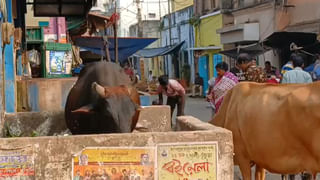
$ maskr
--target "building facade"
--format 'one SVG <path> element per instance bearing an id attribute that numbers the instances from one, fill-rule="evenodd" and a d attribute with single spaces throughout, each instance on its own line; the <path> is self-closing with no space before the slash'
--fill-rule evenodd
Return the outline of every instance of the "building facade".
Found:
<path id="1" fill-rule="evenodd" d="M 208 88 L 208 80 L 213 77 L 217 77 L 217 73 L 215 71 L 215 65 L 222 61 L 222 57 L 219 53 L 220 50 L 223 50 L 223 47 L 221 43 L 220 36 L 216 31 L 223 27 L 223 20 L 224 16 L 221 11 L 222 6 L 221 1 L 209 0 L 194 0 L 194 9 L 193 24 L 195 32 L 195 44 L 193 49 L 195 56 L 195 71 L 199 73 L 204 80 L 204 94 Z"/>
<path id="2" fill-rule="evenodd" d="M 119 36 L 126 37 L 130 35 L 129 29 L 131 25 L 138 23 L 138 19 L 141 18 L 141 21 L 154 21 L 158 20 L 159 21 L 161 17 L 168 13 L 168 5 L 166 1 L 162 1 L 146 0 L 142 1 L 139 0 L 135 1 L 117 1 L 119 2 L 119 6 L 118 11 L 120 15 L 119 30 Z M 140 11 L 140 15 L 139 16 L 138 10 Z"/>
<path id="3" fill-rule="evenodd" d="M 168 77 L 181 78 L 186 71 L 190 71 L 190 78 L 192 82 L 194 79 L 194 71 L 195 73 L 194 64 L 194 59 L 193 52 L 192 48 L 194 47 L 194 31 L 193 27 L 190 23 L 190 20 L 193 16 L 193 6 L 189 6 L 181 9 L 181 7 L 176 11 L 172 13 L 169 20 L 169 15 L 164 16 L 161 23 L 161 41 L 162 47 L 179 44 L 179 43 L 184 42 L 181 49 L 179 53 L 170 55 L 164 57 L 165 61 L 165 73 L 170 76 Z"/>
<path id="4" fill-rule="evenodd" d="M 319 34 L 320 1 L 314 0 L 301 1 L 297 0 L 260 0 L 256 1 L 252 0 L 240 0 L 235 2 L 230 0 L 225 0 L 225 4 L 230 6 L 222 11 L 228 20 L 223 22 L 223 27 L 217 31 L 221 36 L 221 42 L 225 48 L 233 48 L 242 45 L 246 45 L 263 41 L 274 32 L 284 31 L 295 32 L 310 32 Z M 272 65 L 280 68 L 288 59 L 280 56 L 278 51 L 272 50 L 274 51 L 269 51 L 257 57 L 258 63 L 259 65 L 264 66 L 264 61 L 271 61 Z"/>
<path id="5" fill-rule="evenodd" d="M 137 69 L 141 79 L 146 80 L 148 77 L 148 72 L 152 70 L 152 75 L 158 77 L 164 74 L 163 59 L 164 58 L 159 57 L 156 57 L 152 58 L 134 58 L 134 63 L 135 69 Z M 146 21 L 142 21 L 142 30 L 140 30 L 144 33 L 141 35 L 145 38 L 159 38 L 158 40 L 151 44 L 147 47 L 145 48 L 157 48 L 161 47 L 160 34 L 159 27 L 160 29 L 160 20 L 144 20 Z M 130 37 L 138 37 L 138 24 L 133 24 L 135 25 L 131 25 L 129 30 L 130 32 Z"/>

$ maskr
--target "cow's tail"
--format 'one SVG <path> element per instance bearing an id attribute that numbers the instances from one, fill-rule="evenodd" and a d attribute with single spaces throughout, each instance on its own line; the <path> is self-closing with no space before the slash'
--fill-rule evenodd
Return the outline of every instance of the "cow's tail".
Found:
<path id="1" fill-rule="evenodd" d="M 226 122 L 226 119 L 228 114 L 229 106 L 230 106 L 232 102 L 231 103 L 232 96 L 234 89 L 234 88 L 230 90 L 229 90 L 227 94 L 225 96 L 218 112 L 212 119 L 212 120 L 208 122 L 216 126 L 220 127 L 224 127 Z"/>

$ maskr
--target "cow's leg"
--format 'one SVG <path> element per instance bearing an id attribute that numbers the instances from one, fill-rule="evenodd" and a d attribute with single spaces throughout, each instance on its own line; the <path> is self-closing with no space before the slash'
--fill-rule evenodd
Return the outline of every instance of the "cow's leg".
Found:
<path id="1" fill-rule="evenodd" d="M 244 180 L 251 180 L 251 168 L 250 161 L 244 158 L 242 158 L 240 159 L 239 157 L 239 162 L 238 160 L 240 169 L 243 179 Z"/>
<path id="2" fill-rule="evenodd" d="M 261 166 L 256 165 L 255 174 L 255 180 L 265 180 L 265 169 L 260 167 Z"/>
<path id="3" fill-rule="evenodd" d="M 287 175 L 283 175 L 282 173 L 281 178 L 283 180 L 288 180 Z"/>
<path id="4" fill-rule="evenodd" d="M 295 174 L 290 174 L 289 176 L 289 180 L 295 180 Z"/>
<path id="5" fill-rule="evenodd" d="M 313 173 L 313 180 L 316 180 L 317 174 L 318 173 Z"/>
<path id="6" fill-rule="evenodd" d="M 301 173 L 301 179 L 304 180 L 311 180 L 312 179 L 312 175 L 308 173 L 303 172 L 305 173 Z"/>

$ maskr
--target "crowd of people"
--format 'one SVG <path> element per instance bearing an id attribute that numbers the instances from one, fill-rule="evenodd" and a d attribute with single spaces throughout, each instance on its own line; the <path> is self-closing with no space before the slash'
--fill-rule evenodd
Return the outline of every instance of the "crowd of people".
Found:
<path id="1" fill-rule="evenodd" d="M 228 64 L 226 62 L 222 62 L 216 65 L 215 68 L 218 76 L 211 79 L 207 82 L 204 82 L 202 77 L 196 72 L 195 80 L 191 86 L 191 97 L 199 96 L 200 97 L 206 97 L 208 102 L 210 103 L 213 110 L 213 115 L 218 112 L 220 107 L 227 92 L 239 83 L 245 81 L 261 83 L 281 84 L 290 83 L 309 83 L 313 81 L 320 80 L 320 55 L 317 54 L 317 59 L 312 66 L 304 68 L 304 60 L 302 55 L 297 53 L 293 53 L 288 61 L 281 69 L 281 71 L 272 65 L 270 61 L 265 61 L 264 68 L 258 66 L 255 58 L 246 53 L 242 53 L 238 55 L 235 67 L 230 69 Z M 148 83 L 154 85 L 153 89 L 158 93 L 159 97 L 158 101 L 154 101 L 153 105 L 163 105 L 163 95 L 167 95 L 167 103 L 165 103 L 171 107 L 171 115 L 172 115 L 177 105 L 177 116 L 184 115 L 185 100 L 186 90 L 177 80 L 169 79 L 167 75 L 163 75 L 157 78 L 157 77 L 153 75 L 152 71 L 148 71 Z M 206 96 L 204 96 L 204 83 L 208 83 L 209 87 Z M 126 73 L 132 77 L 133 73 L 128 70 L 127 66 L 125 66 Z M 304 71 L 308 69 L 308 72 Z"/>
<path id="2" fill-rule="evenodd" d="M 210 86 L 207 97 L 208 101 L 214 104 L 215 112 L 217 113 L 222 102 L 224 97 L 228 91 L 234 87 L 237 83 L 245 81 L 261 83 L 283 84 L 294 83 L 310 83 L 318 79 L 317 77 L 313 78 L 312 77 L 313 70 L 309 73 L 304 70 L 304 61 L 303 57 L 299 54 L 293 53 L 291 56 L 289 61 L 282 67 L 281 72 L 278 69 L 271 65 L 270 61 L 265 61 L 265 68 L 260 67 L 256 65 L 256 61 L 247 54 L 243 53 L 238 56 L 236 66 L 228 71 L 228 65 L 224 62 L 218 64 L 215 68 L 218 73 L 218 77 L 214 79 L 214 83 L 212 83 L 212 79 L 208 82 Z M 315 70 L 320 70 L 320 59 L 319 64 L 315 64 L 314 67 Z"/>

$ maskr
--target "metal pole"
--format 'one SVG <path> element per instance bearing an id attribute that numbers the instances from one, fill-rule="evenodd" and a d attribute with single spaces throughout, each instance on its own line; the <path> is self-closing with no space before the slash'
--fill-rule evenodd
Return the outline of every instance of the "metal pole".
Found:
<path id="1" fill-rule="evenodd" d="M 159 20 L 161 20 L 161 0 L 159 0 Z"/>
<path id="2" fill-rule="evenodd" d="M 143 37 L 142 22 L 142 17 L 140 4 L 140 0 L 136 0 L 137 9 L 137 13 L 138 27 L 138 33 L 137 31 L 138 37 Z"/>
<path id="3" fill-rule="evenodd" d="M 105 30 L 105 35 L 103 37 L 104 42 L 105 54 L 106 61 L 110 62 L 111 61 L 109 49 L 108 39 L 106 31 L 106 28 Z"/>
<path id="4" fill-rule="evenodd" d="M 170 0 L 168 0 L 168 21 L 169 35 L 169 44 L 171 47 L 172 43 L 171 28 L 171 11 Z"/>
<path id="5" fill-rule="evenodd" d="M 114 26 L 114 47 L 115 51 L 114 58 L 116 63 L 119 64 L 118 57 L 118 45 L 117 30 L 117 18 L 115 18 L 115 22 L 113 28 Z M 115 6 L 114 13 L 116 17 L 117 15 L 117 0 L 115 0 Z"/>

